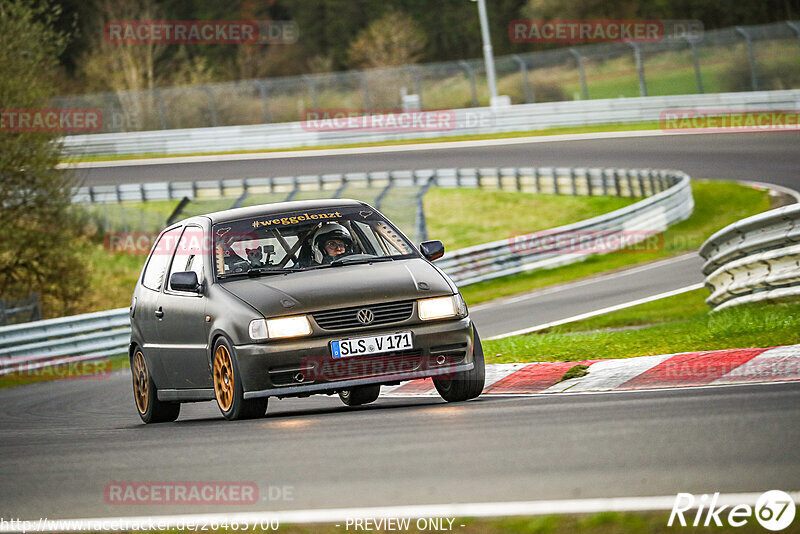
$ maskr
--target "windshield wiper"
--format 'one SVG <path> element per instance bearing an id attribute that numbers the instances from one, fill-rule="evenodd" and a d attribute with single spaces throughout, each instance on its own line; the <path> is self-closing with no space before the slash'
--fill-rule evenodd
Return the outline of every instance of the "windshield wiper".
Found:
<path id="1" fill-rule="evenodd" d="M 379 257 L 375 257 L 365 258 L 353 258 L 345 257 L 340 260 L 334 260 L 330 265 L 334 266 L 349 265 L 371 263 L 375 262 L 390 261 L 394 261 L 393 257 L 387 256 Z"/>
<path id="2" fill-rule="evenodd" d="M 217 275 L 221 279 L 245 276 L 257 276 L 263 274 L 284 274 L 298 271 L 291 269 L 280 269 L 258 268 L 251 268 L 246 271 L 233 272 Z"/>
<path id="3" fill-rule="evenodd" d="M 251 268 L 246 272 L 250 276 L 257 276 L 263 274 L 285 274 L 295 272 L 298 270 L 291 269 L 279 268 L 260 267 L 258 268 Z"/>

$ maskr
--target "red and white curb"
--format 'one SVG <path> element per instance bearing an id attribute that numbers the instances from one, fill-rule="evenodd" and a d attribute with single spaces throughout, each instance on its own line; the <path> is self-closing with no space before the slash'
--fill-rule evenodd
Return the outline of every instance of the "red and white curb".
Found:
<path id="1" fill-rule="evenodd" d="M 611 391 L 771 382 L 800 381 L 800 344 L 780 347 L 722 350 L 636 357 L 624 359 L 599 359 L 582 361 L 500 364 L 487 365 L 483 395 L 559 393 Z M 419 396 L 438 395 L 431 379 L 419 379 L 396 386 L 382 388 L 381 394 L 387 396 Z M 584 376 L 561 381 L 563 374 L 576 365 L 587 365 L 589 373 Z"/>

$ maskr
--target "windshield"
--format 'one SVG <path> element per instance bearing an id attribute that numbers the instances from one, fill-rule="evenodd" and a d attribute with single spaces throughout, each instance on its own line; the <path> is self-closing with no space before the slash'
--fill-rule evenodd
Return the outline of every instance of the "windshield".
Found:
<path id="1" fill-rule="evenodd" d="M 330 266 L 384 261 L 416 255 L 413 245 L 387 220 L 374 210 L 365 208 L 331 208 L 271 214 L 215 225 L 213 229 L 216 273 L 221 278 L 247 273 L 268 274 L 307 270 Z"/>

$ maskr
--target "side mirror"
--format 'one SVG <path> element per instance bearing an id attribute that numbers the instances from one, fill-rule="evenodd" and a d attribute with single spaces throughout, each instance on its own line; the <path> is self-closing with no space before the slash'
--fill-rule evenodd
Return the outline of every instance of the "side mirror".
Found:
<path id="1" fill-rule="evenodd" d="M 198 281 L 197 274 L 191 270 L 187 272 L 177 272 L 172 275 L 170 279 L 170 288 L 174 290 L 192 292 L 197 293 L 201 293 L 201 287 Z"/>
<path id="2" fill-rule="evenodd" d="M 433 240 L 427 241 L 421 243 L 419 247 L 422 254 L 427 260 L 433 261 L 443 256 L 445 251 L 444 246 L 442 242 L 438 240 Z"/>

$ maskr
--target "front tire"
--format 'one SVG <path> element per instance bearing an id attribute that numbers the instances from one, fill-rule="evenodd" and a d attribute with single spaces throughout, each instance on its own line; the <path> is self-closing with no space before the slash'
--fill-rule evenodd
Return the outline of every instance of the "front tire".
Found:
<path id="1" fill-rule="evenodd" d="M 131 364 L 134 399 L 138 414 L 145 424 L 176 421 L 180 412 L 180 403 L 158 401 L 157 389 L 154 383 L 145 358 L 142 351 L 137 346 Z"/>
<path id="2" fill-rule="evenodd" d="M 438 392 L 443 399 L 449 402 L 458 402 L 467 400 L 478 397 L 481 393 L 483 389 L 485 381 L 485 366 L 482 345 L 477 330 L 474 330 L 473 355 L 473 361 L 474 365 L 473 369 L 456 373 L 451 378 L 433 378 L 434 384 Z"/>
<path id="3" fill-rule="evenodd" d="M 367 404 L 373 402 L 379 397 L 381 385 L 368 385 L 366 386 L 360 386 L 340 391 L 339 396 L 343 403 L 348 406 L 357 406 Z"/>
<path id="4" fill-rule="evenodd" d="M 237 363 L 230 345 L 225 338 L 219 338 L 214 346 L 213 370 L 212 370 L 216 402 L 223 416 L 229 420 L 253 419 L 263 417 L 267 411 L 268 397 L 245 400 L 242 383 Z"/>

